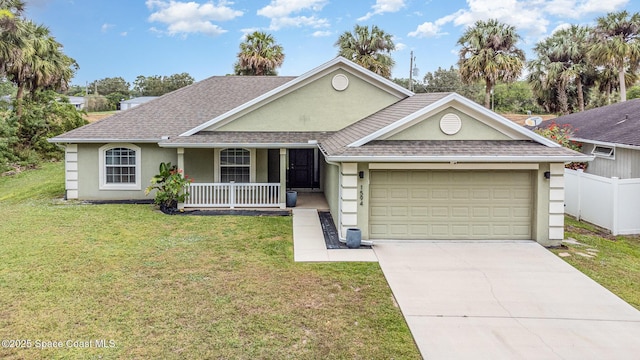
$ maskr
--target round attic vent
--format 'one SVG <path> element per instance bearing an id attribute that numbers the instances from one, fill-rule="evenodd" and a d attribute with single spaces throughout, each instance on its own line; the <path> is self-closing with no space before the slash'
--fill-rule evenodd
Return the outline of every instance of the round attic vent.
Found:
<path id="1" fill-rule="evenodd" d="M 332 85 L 334 89 L 338 91 L 342 91 L 346 89 L 347 88 L 349 84 L 349 80 L 346 75 L 342 74 L 336 74 L 332 79 Z"/>
<path id="2" fill-rule="evenodd" d="M 440 127 L 443 133 L 449 135 L 453 135 L 459 132 L 461 128 L 462 124 L 460 117 L 453 113 L 449 113 L 441 117 L 440 123 Z"/>

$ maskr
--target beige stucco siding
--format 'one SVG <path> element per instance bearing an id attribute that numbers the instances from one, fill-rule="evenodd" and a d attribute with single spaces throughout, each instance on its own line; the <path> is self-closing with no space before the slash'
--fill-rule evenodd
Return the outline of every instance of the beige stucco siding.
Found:
<path id="1" fill-rule="evenodd" d="M 184 172 L 192 178 L 195 183 L 209 183 L 214 182 L 214 163 L 213 159 L 214 153 L 213 149 L 185 149 L 184 160 L 185 161 Z"/>
<path id="2" fill-rule="evenodd" d="M 394 134 L 386 138 L 389 140 L 511 140 L 508 136 L 472 117 L 454 108 L 450 107 L 424 119 L 417 119 L 417 123 L 401 131 Z M 457 115 L 460 119 L 462 124 L 459 132 L 453 135 L 448 135 L 442 132 L 440 128 L 440 120 L 442 116 L 451 113 Z"/>
<path id="3" fill-rule="evenodd" d="M 325 197 L 329 206 L 330 211 L 336 227 L 338 226 L 339 210 L 339 170 L 338 166 L 329 164 L 323 161 L 322 164 L 323 166 L 321 170 L 322 182 Z"/>
<path id="4" fill-rule="evenodd" d="M 396 96 L 390 94 L 343 70 L 336 70 L 257 109 L 245 114 L 218 129 L 220 131 L 337 131 L 399 100 Z M 332 78 L 338 74 L 345 74 L 349 80 L 349 86 L 344 91 L 337 91 L 332 86 Z"/>
<path id="5" fill-rule="evenodd" d="M 106 144 L 78 144 L 78 197 L 82 200 L 125 200 L 152 199 L 152 196 L 145 196 L 144 191 L 147 186 L 150 185 L 150 179 L 158 173 L 158 169 L 160 162 L 171 162 L 177 165 L 177 154 L 176 149 L 168 149 L 160 148 L 155 144 L 133 144 L 140 147 L 141 155 L 140 176 L 141 190 L 100 190 L 99 183 L 99 148 Z"/>

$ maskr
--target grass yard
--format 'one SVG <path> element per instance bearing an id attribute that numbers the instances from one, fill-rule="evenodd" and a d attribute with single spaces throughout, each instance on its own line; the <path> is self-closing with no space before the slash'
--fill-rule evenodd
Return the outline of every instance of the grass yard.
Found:
<path id="1" fill-rule="evenodd" d="M 577 221 L 570 217 L 565 217 L 565 239 L 574 238 L 579 244 L 567 244 L 566 249 L 556 249 L 552 250 L 555 254 L 565 253 L 571 256 L 561 258 L 569 263 L 608 289 L 633 306 L 640 310 L 640 236 L 612 236 L 589 224 Z M 589 257 L 584 255 L 594 256 Z"/>
<path id="2" fill-rule="evenodd" d="M 0 179 L 0 340 L 23 340 L 23 343 L 3 342 L 0 353 L 2 359 L 117 359 L 122 358 L 209 359 L 415 359 L 420 355 L 377 263 L 298 264 L 293 262 L 291 217 L 230 217 L 166 216 L 147 205 L 87 205 L 59 200 L 63 192 L 63 164 L 45 164 L 41 169 Z M 41 349 L 38 345 L 63 347 Z M 20 345 L 25 348 L 6 347 Z"/>

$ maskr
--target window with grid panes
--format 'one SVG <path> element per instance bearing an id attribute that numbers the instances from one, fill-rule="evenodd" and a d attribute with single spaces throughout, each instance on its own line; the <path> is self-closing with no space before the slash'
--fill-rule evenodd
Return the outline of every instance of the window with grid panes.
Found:
<path id="1" fill-rule="evenodd" d="M 238 148 L 232 148 L 228 149 L 220 150 L 220 182 L 227 183 L 232 181 L 238 183 L 250 183 L 250 162 L 251 158 L 249 150 Z"/>
<path id="2" fill-rule="evenodd" d="M 105 184 L 136 184 L 136 151 L 132 149 L 119 147 L 117 148 L 113 148 L 105 151 Z"/>

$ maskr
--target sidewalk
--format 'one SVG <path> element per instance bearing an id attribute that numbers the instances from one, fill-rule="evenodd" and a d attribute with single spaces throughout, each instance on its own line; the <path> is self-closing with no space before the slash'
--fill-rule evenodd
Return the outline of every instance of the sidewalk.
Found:
<path id="1" fill-rule="evenodd" d="M 293 208 L 293 230 L 294 252 L 294 261 L 299 262 L 347 262 L 351 261 L 360 262 L 377 262 L 378 260 L 373 249 L 327 249 L 317 210 L 315 209 L 307 209 Z"/>

